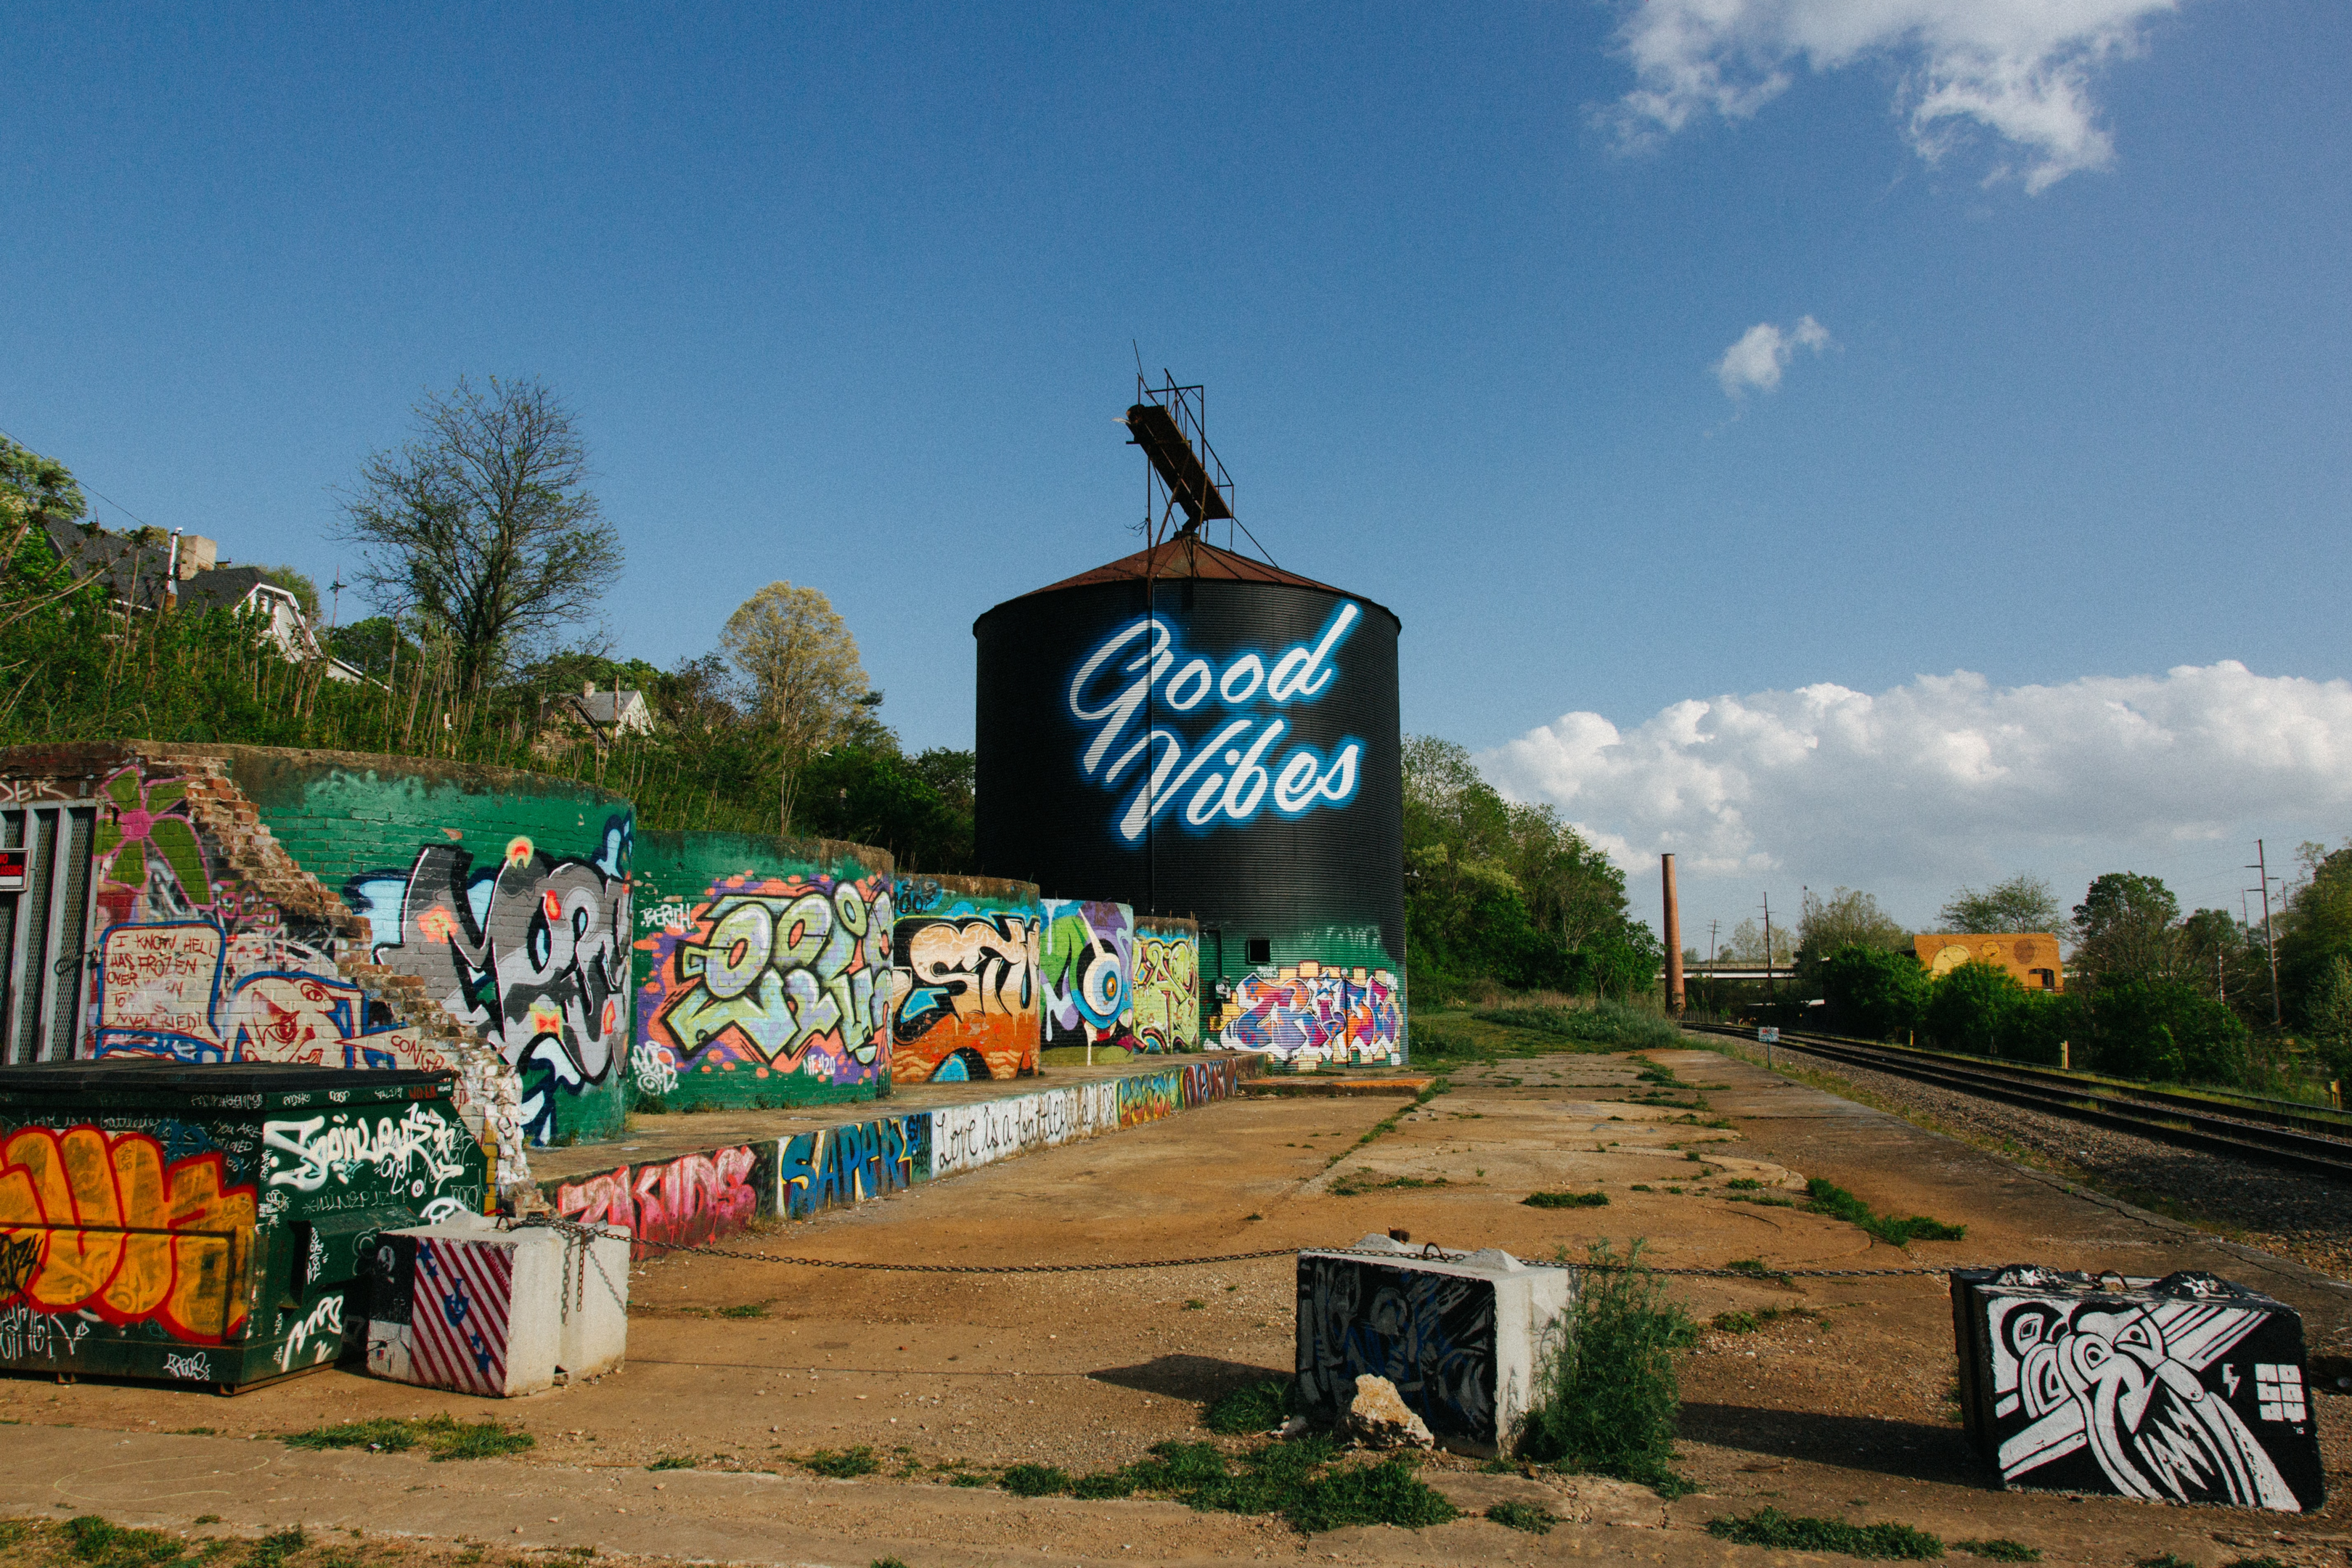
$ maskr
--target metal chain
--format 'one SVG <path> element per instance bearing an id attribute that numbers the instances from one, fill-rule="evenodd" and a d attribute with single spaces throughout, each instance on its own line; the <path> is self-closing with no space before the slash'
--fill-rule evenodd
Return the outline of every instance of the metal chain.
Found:
<path id="1" fill-rule="evenodd" d="M 1412 1260 L 1416 1254 L 1350 1247 L 1274 1248 L 1231 1254 L 1143 1261 L 992 1266 L 900 1263 L 835 1259 L 765 1254 L 693 1244 L 674 1244 L 641 1237 L 635 1244 L 666 1252 L 812 1268 L 882 1272 L 973 1275 L 1044 1275 L 1170 1268 L 1297 1257 L 1302 1250 L 1389 1260 Z M 1644 1265 L 1587 1262 L 1570 1266 L 1596 1272 L 1645 1272 L 1663 1276 L 1756 1279 L 1878 1278 L 1940 1276 L 1974 1264 L 1897 1268 L 1654 1268 Z M 1464 1254 L 1425 1249 L 1419 1257 L 1457 1262 Z"/>

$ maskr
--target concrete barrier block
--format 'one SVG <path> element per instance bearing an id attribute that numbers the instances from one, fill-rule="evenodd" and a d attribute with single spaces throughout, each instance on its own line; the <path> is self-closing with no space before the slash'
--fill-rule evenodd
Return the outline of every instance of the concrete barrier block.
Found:
<path id="1" fill-rule="evenodd" d="M 1349 1251 L 1301 1251 L 1297 1264 L 1297 1361 L 1299 1398 L 1309 1419 L 1336 1424 L 1357 1395 L 1359 1375 L 1385 1377 L 1443 1447 L 1461 1452 L 1494 1458 L 1509 1445 L 1536 1393 L 1538 1376 L 1576 1290 L 1571 1268 L 1528 1265 L 1499 1250 L 1432 1253 L 1373 1234 Z"/>
<path id="2" fill-rule="evenodd" d="M 631 1239 L 626 1231 L 614 1227 L 603 1230 L 564 1231 L 563 1237 L 562 1324 L 557 1361 L 558 1369 L 572 1379 L 597 1375 L 620 1366 L 625 1359 Z"/>
<path id="3" fill-rule="evenodd" d="M 371 1283 L 366 1358 L 370 1373 L 388 1379 L 456 1392 L 509 1398 L 552 1387 L 562 1339 L 564 1238 L 551 1229 L 489 1230 L 475 1220 L 387 1231 L 380 1237 Z"/>
<path id="4" fill-rule="evenodd" d="M 1964 1415 L 1970 1436 L 2005 1487 L 2306 1512 L 2324 1502 L 2325 1490 L 2301 1320 L 2291 1307 L 2207 1273 L 2182 1272 L 2158 1279 L 2124 1279 L 2020 1265 L 1998 1269 L 1956 1269 L 1951 1285 Z"/>

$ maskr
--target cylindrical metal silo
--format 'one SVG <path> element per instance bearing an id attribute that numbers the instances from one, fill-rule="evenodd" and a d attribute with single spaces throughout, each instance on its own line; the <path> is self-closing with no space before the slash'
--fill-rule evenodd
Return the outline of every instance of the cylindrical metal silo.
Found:
<path id="1" fill-rule="evenodd" d="M 1047 895 L 1129 903 L 1135 910 L 1198 920 L 1203 1033 L 1224 1044 L 1312 1059 L 1402 1059 L 1404 942 L 1396 616 L 1379 604 L 1183 535 L 1147 551 L 997 605 L 978 619 L 978 854 L 984 873 L 1037 882 Z"/>

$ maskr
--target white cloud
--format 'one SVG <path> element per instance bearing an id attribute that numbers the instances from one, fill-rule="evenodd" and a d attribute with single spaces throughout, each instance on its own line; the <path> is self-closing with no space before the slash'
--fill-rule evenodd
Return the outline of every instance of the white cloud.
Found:
<path id="1" fill-rule="evenodd" d="M 1826 73 L 1870 58 L 1892 59 L 1904 71 L 1896 100 L 1914 147 L 1931 163 L 1941 157 L 1971 128 L 1987 132 L 2024 159 L 2024 187 L 2036 195 L 2069 174 L 2109 165 L 2114 143 L 2098 122 L 2090 86 L 2095 70 L 2111 58 L 2136 51 L 2145 22 L 2176 8 L 2177 0 L 1634 0 L 1617 35 L 1620 51 L 1634 68 L 1638 86 L 1620 100 L 1614 117 L 1622 140 L 1634 145 L 1679 131 L 1695 117 L 1713 113 L 1733 120 L 1750 117 L 1790 86 L 1799 67 Z M 2021 173 L 2005 160 L 1995 165 L 1989 181 Z"/>
<path id="2" fill-rule="evenodd" d="M 1829 332 L 1809 314 L 1786 331 L 1771 322 L 1755 324 L 1726 351 L 1714 371 L 1726 394 L 1737 398 L 1749 388 L 1767 393 L 1778 388 L 1784 369 L 1799 346 L 1811 348 L 1817 354 L 1831 341 Z"/>
<path id="3" fill-rule="evenodd" d="M 2088 678 L 2057 685 L 1994 688 L 1977 674 L 1924 677 L 1874 696 L 1831 684 L 1678 702 L 1626 731 L 1594 712 L 1573 711 L 1478 758 L 1496 785 L 1515 799 L 1552 802 L 1632 870 L 1674 850 L 1685 875 L 1738 880 L 1742 889 L 1794 882 L 1865 887 L 1924 921 L 1954 888 L 2029 868 L 2049 874 L 2071 904 L 2091 874 L 2116 869 L 2208 877 L 2211 887 L 2175 881 L 2185 904 L 2236 905 L 2237 865 L 2257 832 L 2269 831 L 2273 869 L 2301 838 L 2341 840 L 2352 827 L 2352 682 L 2261 676 L 2227 660 L 2152 677 Z"/>

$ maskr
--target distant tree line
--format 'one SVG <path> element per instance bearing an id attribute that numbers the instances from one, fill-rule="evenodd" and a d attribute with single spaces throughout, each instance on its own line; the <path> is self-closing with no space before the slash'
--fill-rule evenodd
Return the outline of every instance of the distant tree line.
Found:
<path id="1" fill-rule="evenodd" d="M 1508 803 L 1483 778 L 1464 747 L 1418 735 L 1403 742 L 1405 883 L 1410 984 L 1416 1003 L 1483 986 L 1625 997 L 1654 991 L 1664 951 L 1651 930 L 1629 918 L 1623 873 L 1551 807 Z"/>

